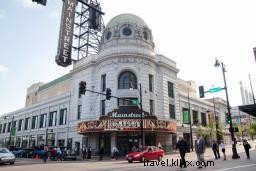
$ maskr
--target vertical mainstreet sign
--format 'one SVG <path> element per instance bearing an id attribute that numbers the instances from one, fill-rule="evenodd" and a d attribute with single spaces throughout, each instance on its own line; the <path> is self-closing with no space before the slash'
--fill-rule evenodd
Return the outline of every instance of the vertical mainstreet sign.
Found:
<path id="1" fill-rule="evenodd" d="M 72 51 L 72 47 L 73 31 L 74 23 L 75 11 L 77 3 L 77 0 L 65 0 L 63 4 L 61 21 L 59 38 L 57 54 L 55 59 L 57 64 L 64 67 L 71 65 L 72 61 L 71 57 Z"/>

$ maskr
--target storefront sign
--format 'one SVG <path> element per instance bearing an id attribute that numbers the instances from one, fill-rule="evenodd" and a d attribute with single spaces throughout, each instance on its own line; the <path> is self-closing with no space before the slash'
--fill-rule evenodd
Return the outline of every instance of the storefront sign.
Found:
<path id="1" fill-rule="evenodd" d="M 58 51 L 56 57 L 56 61 L 58 65 L 66 67 L 66 66 L 70 65 L 72 61 L 71 59 L 72 47 L 73 31 L 74 23 L 75 11 L 77 3 L 77 0 L 65 0 L 64 4 L 63 5 L 61 21 L 60 31 L 58 47 Z"/>
<path id="2" fill-rule="evenodd" d="M 122 113 L 112 112 L 110 116 L 112 118 L 140 118 L 141 116 L 141 114 L 131 113 Z M 142 117 L 146 116 L 145 115 L 143 111 L 142 113 Z"/>
<path id="3" fill-rule="evenodd" d="M 139 119 L 106 119 L 102 120 L 86 121 L 78 124 L 78 130 L 77 128 L 78 133 L 98 132 L 105 131 L 138 131 L 140 130 L 141 120 Z M 173 121 L 160 120 L 152 119 L 143 119 L 143 128 L 145 131 L 149 131 L 164 132 L 176 133 L 176 123 Z"/>

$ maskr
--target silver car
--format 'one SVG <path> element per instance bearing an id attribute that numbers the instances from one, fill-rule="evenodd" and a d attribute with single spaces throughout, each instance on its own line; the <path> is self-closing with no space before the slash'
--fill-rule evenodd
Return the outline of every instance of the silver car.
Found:
<path id="1" fill-rule="evenodd" d="M 14 154 L 11 152 L 6 148 L 1 148 L 0 146 L 0 163 L 8 163 L 13 164 L 15 163 L 15 159 L 16 159 Z"/>

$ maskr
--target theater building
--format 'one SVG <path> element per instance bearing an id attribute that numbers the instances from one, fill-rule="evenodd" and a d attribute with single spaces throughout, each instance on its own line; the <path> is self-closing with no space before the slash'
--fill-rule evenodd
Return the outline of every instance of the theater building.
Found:
<path id="1" fill-rule="evenodd" d="M 11 144 L 25 148 L 33 147 L 34 145 L 47 144 L 50 146 L 66 146 L 80 150 L 82 145 L 91 146 L 93 153 L 98 153 L 100 146 L 103 146 L 106 154 L 110 153 L 113 146 L 117 146 L 121 154 L 126 154 L 134 145 L 139 146 L 141 139 L 141 119 L 143 122 L 143 145 L 157 145 L 160 143 L 167 152 L 170 152 L 177 140 L 177 135 L 182 135 L 188 132 L 187 126 L 183 122 L 183 108 L 187 108 L 186 94 L 182 93 L 182 87 L 180 81 L 177 77 L 179 71 L 175 62 L 165 56 L 155 53 L 155 46 L 151 30 L 145 22 L 138 16 L 131 14 L 122 14 L 113 18 L 106 26 L 101 41 L 98 54 L 89 56 L 81 59 L 73 64 L 73 69 L 67 74 L 48 83 L 37 83 L 28 88 L 25 107 L 21 109 L 5 114 L 0 117 L 0 145 Z M 208 108 L 212 109 L 212 103 L 199 100 L 194 96 L 192 96 L 192 107 L 196 110 L 205 113 Z M 106 100 L 106 96 L 90 92 L 93 91 L 106 93 L 107 88 L 111 89 L 112 96 L 119 97 Z M 85 80 L 87 92 L 83 95 L 79 95 L 79 83 Z M 12 134 L 11 127 L 15 127 L 16 131 Z M 142 103 L 141 107 L 139 104 L 140 100 Z M 205 116 L 202 120 L 206 121 Z"/>
<path id="2" fill-rule="evenodd" d="M 73 87 L 77 90 L 80 81 L 86 81 L 88 89 L 104 93 L 106 92 L 106 88 L 110 88 L 114 96 L 120 97 L 120 99 L 112 98 L 108 101 L 104 95 L 99 95 L 88 92 L 79 98 L 76 90 L 71 100 L 74 106 L 81 106 L 86 121 L 78 122 L 78 133 L 84 137 L 85 143 L 96 145 L 95 148 L 104 145 L 105 150 L 110 150 L 112 146 L 117 146 L 119 150 L 125 154 L 128 151 L 135 145 L 140 145 L 140 115 L 143 111 L 144 135 L 143 139 L 145 145 L 156 145 L 160 142 L 162 146 L 170 149 L 171 144 L 172 134 L 176 133 L 176 126 L 175 117 L 170 117 L 176 115 L 176 111 L 177 87 L 177 76 L 178 70 L 175 62 L 162 55 L 155 54 L 153 38 L 151 30 L 143 20 L 137 16 L 130 14 L 122 14 L 115 17 L 107 24 L 101 41 L 99 54 L 88 58 L 85 58 L 75 63 L 73 71 Z M 140 101 L 140 91 L 142 98 L 142 111 L 137 104 L 133 105 L 129 100 Z"/>

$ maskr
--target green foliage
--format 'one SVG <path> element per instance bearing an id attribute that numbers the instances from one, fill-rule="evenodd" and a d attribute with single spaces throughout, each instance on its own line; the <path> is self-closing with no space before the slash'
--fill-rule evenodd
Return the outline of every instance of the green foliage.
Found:
<path id="1" fill-rule="evenodd" d="M 252 140 L 253 138 L 256 134 L 256 123 L 252 123 L 248 129 L 248 133 L 250 136 Z"/>

